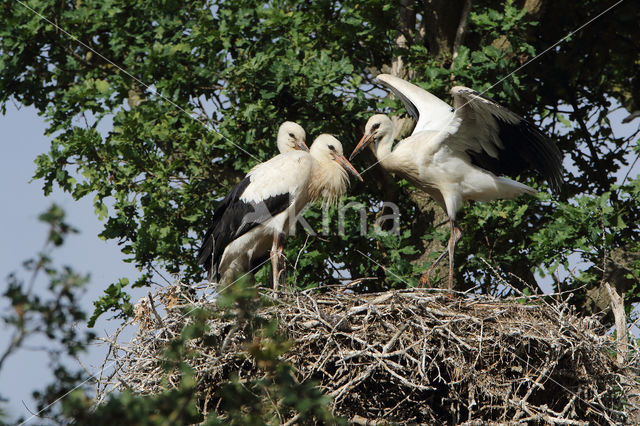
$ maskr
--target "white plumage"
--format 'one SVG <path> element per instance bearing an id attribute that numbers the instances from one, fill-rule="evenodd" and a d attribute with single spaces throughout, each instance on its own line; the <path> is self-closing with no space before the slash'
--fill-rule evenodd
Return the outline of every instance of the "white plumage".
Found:
<path id="1" fill-rule="evenodd" d="M 282 194 L 289 194 L 295 198 L 307 186 L 303 184 L 307 180 L 311 169 L 312 161 L 309 153 L 302 151 L 290 151 L 276 156 L 269 160 L 256 166 L 249 171 L 245 177 L 249 179 L 250 183 L 241 195 L 240 200 L 246 202 L 260 202 L 269 198 Z"/>
<path id="2" fill-rule="evenodd" d="M 394 125 L 386 115 L 378 114 L 371 117 L 365 127 L 365 133 L 351 155 L 351 159 L 365 147 L 369 145 L 384 168 L 405 178 L 430 195 L 446 210 L 449 220 L 451 233 L 448 247 L 449 259 L 449 289 L 453 287 L 453 254 L 455 245 L 462 233 L 455 223 L 456 213 L 466 200 L 487 201 L 502 198 L 512 198 L 524 193 L 533 195 L 537 192 L 532 187 L 498 175 L 505 174 L 516 174 L 529 169 L 537 170 L 547 179 L 551 188 L 558 193 L 562 183 L 562 157 L 556 146 L 533 125 L 521 117 L 471 89 L 459 86 L 451 89 L 455 109 L 428 92 L 398 77 L 382 74 L 376 78 L 391 89 L 403 102 L 407 111 L 418 121 L 412 135 L 393 146 Z M 446 253 L 445 251 L 437 260 L 421 281 L 427 278 L 433 268 Z"/>

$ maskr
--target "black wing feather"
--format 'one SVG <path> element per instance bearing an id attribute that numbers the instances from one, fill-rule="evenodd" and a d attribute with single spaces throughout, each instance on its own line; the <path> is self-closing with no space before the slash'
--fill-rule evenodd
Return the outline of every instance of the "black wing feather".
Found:
<path id="1" fill-rule="evenodd" d="M 497 175 L 516 175 L 524 171 L 531 169 L 537 170 L 547 181 L 553 192 L 557 194 L 561 191 L 562 183 L 562 155 L 556 146 L 534 125 L 522 117 L 520 122 L 514 124 L 508 123 L 495 116 L 499 126 L 499 137 L 503 144 L 503 148 L 498 147 L 498 158 L 493 157 L 483 150 L 477 152 L 469 150 L 466 151 L 474 165 L 488 170 Z"/>
<path id="2" fill-rule="evenodd" d="M 475 105 L 468 105 L 474 102 L 473 96 L 479 98 L 486 104 L 490 104 L 494 109 L 489 111 L 498 124 L 498 136 L 503 146 L 494 146 L 498 152 L 497 158 L 490 155 L 485 150 L 468 150 L 464 151 L 471 157 L 472 164 L 485 169 L 497 175 L 515 175 L 530 169 L 538 171 L 546 180 L 554 193 L 559 194 L 563 185 L 562 174 L 562 155 L 556 145 L 533 124 L 519 115 L 504 107 L 491 98 L 471 89 L 463 88 L 457 92 L 462 95 L 471 95 L 461 108 L 469 107 L 473 109 Z"/>
<path id="3" fill-rule="evenodd" d="M 412 101 L 401 92 L 393 86 L 382 80 L 379 81 L 388 88 L 401 100 L 405 107 L 408 113 L 414 120 L 419 121 L 419 113 L 416 107 Z"/>

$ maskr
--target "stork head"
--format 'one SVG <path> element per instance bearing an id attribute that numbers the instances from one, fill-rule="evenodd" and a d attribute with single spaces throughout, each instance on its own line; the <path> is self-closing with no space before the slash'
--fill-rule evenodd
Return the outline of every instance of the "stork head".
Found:
<path id="1" fill-rule="evenodd" d="M 340 165 L 345 170 L 352 174 L 361 181 L 364 181 L 358 172 L 344 156 L 343 149 L 341 142 L 330 134 L 320 134 L 314 141 L 311 147 L 310 152 L 313 157 L 322 164 L 330 164 L 334 162 Z"/>
<path id="2" fill-rule="evenodd" d="M 306 135 L 305 131 L 301 126 L 294 122 L 289 121 L 285 121 L 279 128 L 277 139 L 277 144 L 280 154 L 294 150 L 310 151 L 306 144 Z"/>
<path id="3" fill-rule="evenodd" d="M 376 114 L 369 118 L 365 127 L 365 132 L 352 153 L 349 159 L 351 160 L 367 146 L 371 146 L 372 150 L 376 151 L 376 146 L 380 139 L 384 138 L 384 137 L 393 133 L 393 124 L 390 118 L 383 114 Z M 372 141 L 376 144 L 371 145 Z"/>

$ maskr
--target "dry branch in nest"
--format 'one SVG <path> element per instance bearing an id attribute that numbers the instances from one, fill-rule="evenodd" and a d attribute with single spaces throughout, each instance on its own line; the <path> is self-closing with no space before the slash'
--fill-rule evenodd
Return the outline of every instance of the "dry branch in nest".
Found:
<path id="1" fill-rule="evenodd" d="M 629 422 L 636 379 L 629 371 L 637 371 L 638 359 L 631 359 L 623 366 L 615 362 L 615 344 L 596 319 L 576 316 L 567 304 L 537 297 L 500 300 L 486 296 L 459 295 L 451 298 L 423 290 L 413 289 L 375 294 L 356 294 L 338 291 L 309 291 L 292 294 L 263 293 L 278 302 L 260 309 L 257 315 L 266 319 L 276 318 L 293 345 L 283 358 L 296 367 L 299 381 L 314 380 L 326 394 L 332 396 L 334 413 L 359 424 L 381 424 L 386 422 L 435 423 L 521 422 L 575 424 Z M 139 332 L 129 344 L 112 348 L 110 355 L 119 368 L 101 383 L 103 396 L 112 390 L 127 388 L 142 394 L 158 393 L 163 387 L 162 351 L 168 341 L 179 335 L 187 320 L 179 306 L 187 304 L 175 286 L 159 291 L 145 306 L 138 305 Z M 196 373 L 203 412 L 214 410 L 218 402 L 216 392 L 234 371 L 243 380 L 260 376 L 263 372 L 247 354 L 247 334 L 237 323 L 223 320 L 210 320 L 211 338 L 220 344 L 206 346 L 191 340 L 201 355 L 188 361 Z M 203 298 L 188 305 L 216 309 L 216 304 Z M 164 307 L 165 315 L 160 319 L 152 301 Z M 168 375 L 170 384 L 179 382 L 179 372 Z"/>

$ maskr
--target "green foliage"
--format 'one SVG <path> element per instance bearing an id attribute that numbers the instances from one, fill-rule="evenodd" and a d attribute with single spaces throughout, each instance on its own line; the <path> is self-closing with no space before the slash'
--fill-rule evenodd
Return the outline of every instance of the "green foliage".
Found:
<path id="1" fill-rule="evenodd" d="M 94 302 L 95 310 L 88 322 L 89 327 L 93 327 L 98 317 L 102 314 L 109 311 L 115 311 L 116 313 L 115 317 L 124 318 L 131 316 L 133 312 L 133 307 L 130 301 L 130 295 L 123 289 L 129 284 L 129 280 L 126 278 L 122 278 L 116 283 L 110 284 L 101 298 Z"/>
<path id="2" fill-rule="evenodd" d="M 629 303 L 640 301 L 640 180 L 632 167 L 640 154 L 639 132 L 619 133 L 609 114 L 621 105 L 628 111 L 640 110 L 640 40 L 637 6 L 626 1 L 582 30 L 565 37 L 604 10 L 601 0 L 587 0 L 580 3 L 541 0 L 543 14 L 523 10 L 516 1 L 474 1 L 462 45 L 453 53 L 449 34 L 455 34 L 457 19 L 428 22 L 433 2 L 411 5 L 415 22 L 401 18 L 401 5 L 381 0 L 332 2 L 270 1 L 125 2 L 120 0 L 63 2 L 33 0 L 26 3 L 47 21 L 19 2 L 0 0 L 0 108 L 10 101 L 35 106 L 48 123 L 49 150 L 35 158 L 36 176 L 48 195 L 56 185 L 76 198 L 93 197 L 96 216 L 105 222 L 100 238 L 118 240 L 123 254 L 141 270 L 133 285 L 123 278 L 107 288 L 89 322 L 108 311 L 123 319 L 133 311 L 126 287 L 148 285 L 158 267 L 181 276 L 184 282 L 196 282 L 204 276 L 194 254 L 217 202 L 253 165 L 274 155 L 275 130 L 284 119 L 303 124 L 310 137 L 324 131 L 336 134 L 349 152 L 361 134 L 364 122 L 374 110 L 401 113 L 404 108 L 377 87 L 372 78 L 401 56 L 412 81 L 446 100 L 449 87 L 460 83 L 482 91 L 541 126 L 566 154 L 566 184 L 560 200 L 546 195 L 546 186 L 529 174 L 517 178 L 541 190 L 540 196 L 468 205 L 459 218 L 465 233 L 455 255 L 458 286 L 497 293 L 502 287 L 484 261 L 500 272 L 523 278 L 511 282 L 525 293 L 541 291 L 535 274 L 553 277 L 556 290 L 573 289 L 578 305 L 605 280 L 613 281 Z M 181 371 L 181 386 L 147 398 L 124 391 L 94 411 L 84 388 L 73 392 L 60 409 L 47 406 L 82 381 L 85 375 L 69 371 L 58 362 L 63 354 L 76 355 L 94 338 L 70 325 L 86 319 L 76 302 L 88 278 L 68 268 L 54 268 L 49 251 L 75 230 L 65 222 L 62 210 L 54 206 L 40 218 L 50 226 L 46 248 L 25 266 L 31 280 L 11 274 L 4 295 L 13 307 L 2 319 L 14 331 L 10 345 L 0 358 L 0 366 L 32 336 L 41 335 L 58 344 L 50 350 L 57 382 L 36 395 L 45 414 L 57 421 L 150 423 L 220 422 L 219 418 L 202 419 L 195 410 L 196 384 L 185 360 L 194 355 L 185 344 L 191 339 L 208 339 L 206 321 L 215 313 L 199 310 L 189 313 L 194 320 L 167 350 L 167 368 Z M 414 285 L 424 266 L 417 259 L 434 259 L 438 252 L 422 256 L 423 239 L 447 240 L 448 229 L 433 227 L 434 213 L 412 199 L 412 187 L 375 167 L 364 173 L 365 183 L 354 183 L 345 202 L 363 202 L 368 226 L 363 236 L 357 212 L 347 212 L 344 232 L 336 232 L 339 206 L 325 210 L 313 205 L 305 216 L 318 235 L 299 234 L 286 245 L 291 276 L 300 288 L 363 277 L 378 277 L 362 283 L 357 290 L 370 291 Z M 225 313 L 254 337 L 248 352 L 268 372 L 264 378 L 240 385 L 233 380 L 220 391 L 225 404 L 217 414 L 237 423 L 273 421 L 281 411 L 300 413 L 300 421 L 332 421 L 326 400 L 311 383 L 295 383 L 292 367 L 277 360 L 289 345 L 272 323 L 263 323 L 251 315 L 259 302 L 250 288 L 238 284 L 220 298 Z M 384 213 L 379 200 L 395 202 L 403 213 L 398 236 L 372 232 L 372 221 Z M 362 171 L 374 162 L 368 152 L 355 162 Z M 36 277 L 49 283 L 45 292 L 34 292 Z M 566 41 L 538 58 L 533 59 L 562 38 Z M 407 46 L 395 43 L 400 31 L 407 39 Z M 588 314 L 605 308 L 580 305 Z M 563 277 L 559 271 L 582 266 Z M 330 233 L 321 232 L 328 220 Z M 74 37 L 54 27 L 53 21 Z"/>
<path id="3" fill-rule="evenodd" d="M 201 422 L 202 417 L 197 410 L 195 402 L 194 387 L 181 387 L 177 389 L 166 390 L 157 395 L 149 396 L 140 396 L 127 391 L 123 392 L 116 397 L 109 398 L 109 400 L 92 411 L 92 401 L 80 392 L 74 392 L 63 400 L 64 414 L 69 419 L 74 419 L 76 424 L 85 425 L 97 424 L 112 425 L 126 424 L 145 425 L 190 424 Z"/>
<path id="4" fill-rule="evenodd" d="M 329 408 L 330 398 L 322 394 L 312 382 L 297 382 L 295 370 L 290 364 L 280 361 L 279 357 L 289 349 L 290 344 L 280 332 L 275 322 L 265 323 L 252 316 L 253 311 L 244 310 L 248 303 L 255 304 L 256 294 L 249 294 L 249 301 L 237 296 L 234 302 L 235 310 L 242 313 L 239 317 L 249 319 L 254 322 L 258 321 L 259 328 L 254 332 L 254 340 L 248 346 L 248 352 L 260 368 L 266 372 L 265 377 L 255 379 L 241 385 L 234 379 L 220 391 L 223 403 L 222 411 L 230 422 L 235 424 L 260 423 L 267 419 L 272 419 L 269 423 L 278 424 L 279 413 L 297 413 L 299 422 L 314 422 L 332 423 L 336 422 Z"/>
<path id="5" fill-rule="evenodd" d="M 617 188 L 616 176 L 630 170 L 638 134 L 617 135 L 608 116 L 614 105 L 622 105 L 630 111 L 640 109 L 637 11 L 626 1 L 541 57 L 532 59 L 603 10 L 602 2 L 591 0 L 576 5 L 542 0 L 544 13 L 523 10 L 518 1 L 474 1 L 461 46 L 453 53 L 451 34 L 455 34 L 459 20 L 446 18 L 454 11 L 445 8 L 436 24 L 428 20 L 434 4 L 411 4 L 412 21 L 401 17 L 402 6 L 378 0 L 368 2 L 239 1 L 156 2 L 90 1 L 63 3 L 38 0 L 28 4 L 84 43 L 75 42 L 17 2 L 0 1 L 0 51 L 0 105 L 11 99 L 36 107 L 48 121 L 52 147 L 36 159 L 36 175 L 48 194 L 56 184 L 77 198 L 93 196 L 97 216 L 105 220 L 101 238 L 118 240 L 124 255 L 142 271 L 135 285 L 146 285 L 159 267 L 192 283 L 204 277 L 193 256 L 217 202 L 249 168 L 275 154 L 275 131 L 282 120 L 295 120 L 304 126 L 310 136 L 323 132 L 335 133 L 348 152 L 361 134 L 364 121 L 373 110 L 403 111 L 399 101 L 385 98 L 372 79 L 401 55 L 413 82 L 446 99 L 449 88 L 459 83 L 482 91 L 543 127 L 567 155 L 566 187 L 561 201 L 544 197 L 471 205 L 460 218 L 465 234 L 456 252 L 457 278 L 460 287 L 494 291 L 500 286 L 487 270 L 483 258 L 502 272 L 518 275 L 537 292 L 536 271 L 547 276 L 576 256 L 590 265 L 602 264 L 604 253 L 637 251 L 639 209 L 633 175 Z M 287 257 L 298 268 L 292 275 L 300 288 L 365 276 L 379 276 L 383 281 L 361 286 L 364 291 L 413 284 L 422 266 L 414 263 L 422 256 L 423 238 L 446 239 L 447 229 L 432 229 L 433 216 L 411 199 L 412 188 L 374 167 L 363 175 L 367 182 L 353 184 L 350 200 L 365 203 L 369 218 L 379 214 L 378 200 L 393 201 L 402 209 L 401 237 L 381 239 L 370 233 L 362 236 L 352 215 L 344 232 L 308 237 L 302 232 L 288 240 Z M 111 285 L 97 305 L 92 321 L 106 311 L 123 318 L 132 312 L 124 280 Z M 605 247 L 595 237 L 602 234 L 600 198 L 605 195 L 616 216 L 606 226 Z M 322 229 L 322 215 L 315 206 L 306 215 L 314 230 Z M 555 277 L 557 288 L 575 287 L 572 278 Z M 545 185 L 526 174 L 518 178 L 545 191 Z M 355 164 L 362 170 L 374 161 L 364 154 Z M 592 271 L 580 277 L 592 286 L 599 285 Z M 632 290 L 626 300 L 640 301 L 639 290 Z M 395 43 L 401 28 L 408 45 Z M 615 263 L 628 275 L 637 269 Z"/>
<path id="6" fill-rule="evenodd" d="M 391 288 L 403 288 L 417 286 L 419 276 L 423 269 L 423 265 L 415 264 L 409 261 L 418 251 L 409 242 L 411 234 L 409 230 L 405 230 L 401 235 L 397 235 L 390 233 L 381 232 L 376 234 L 377 239 L 386 249 L 387 258 L 384 264 L 388 266 L 383 270 Z"/>
<path id="7" fill-rule="evenodd" d="M 313 382 L 298 382 L 294 368 L 289 364 L 278 359 L 290 348 L 290 342 L 281 333 L 275 320 L 267 321 L 255 315 L 259 306 L 271 302 L 259 296 L 254 287 L 250 287 L 246 281 L 242 281 L 227 290 L 219 299 L 219 306 L 224 309 L 221 313 L 224 319 L 232 319 L 238 329 L 243 330 L 245 335 L 254 337 L 248 339 L 246 346 L 247 353 L 264 373 L 264 376 L 240 382 L 236 375 L 220 389 L 218 395 L 221 399 L 221 404 L 216 416 L 223 416 L 225 424 L 280 424 L 282 420 L 281 415 L 289 416 L 291 412 L 297 416 L 298 422 L 311 422 L 336 423 L 337 419 L 333 417 L 329 408 L 330 398 L 322 394 Z M 208 421 L 219 418 L 211 415 Z M 203 335 L 193 337 L 207 337 L 203 329 Z M 217 315 L 221 314 L 208 312 Z"/>

